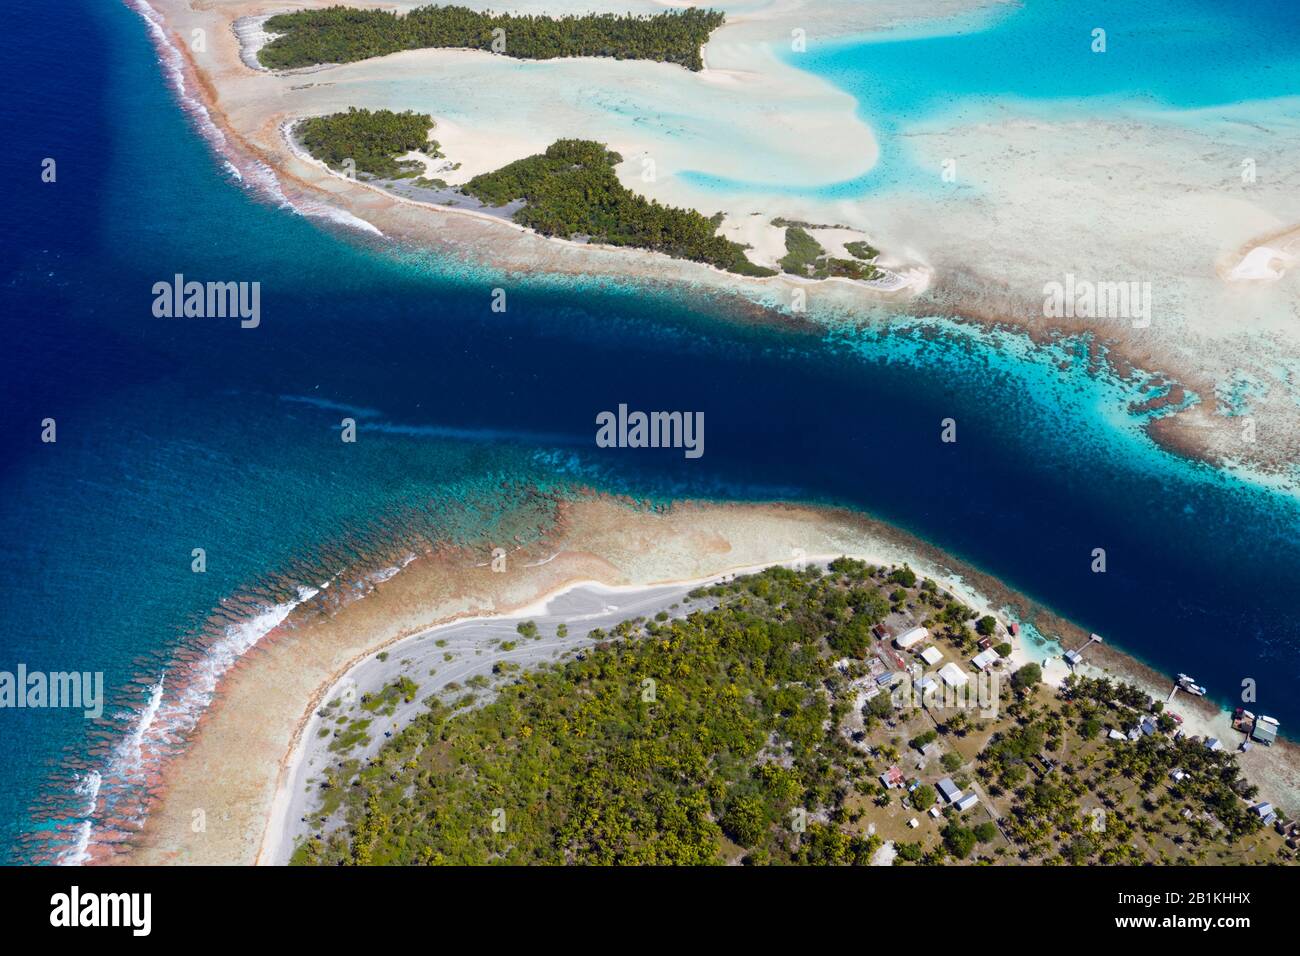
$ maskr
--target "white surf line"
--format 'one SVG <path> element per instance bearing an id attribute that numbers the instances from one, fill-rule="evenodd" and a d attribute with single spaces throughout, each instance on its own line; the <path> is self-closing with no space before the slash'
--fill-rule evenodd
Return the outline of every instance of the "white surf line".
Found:
<path id="1" fill-rule="evenodd" d="M 111 784 L 104 795 L 108 803 L 123 796 L 131 798 L 147 789 L 149 773 L 158 771 L 173 755 L 169 746 L 192 732 L 215 698 L 222 679 L 247 653 L 288 618 L 295 608 L 317 596 L 319 590 L 299 585 L 294 598 L 269 606 L 262 606 L 254 613 L 226 626 L 221 637 L 206 645 L 195 659 L 173 662 L 149 689 L 149 698 L 137 712 L 132 726 L 115 744 L 103 770 L 96 773 L 93 801 L 98 801 L 105 775 Z M 89 815 L 73 844 L 57 857 L 60 863 L 77 864 L 88 861 L 97 829 Z M 145 817 L 134 814 L 129 821 L 142 826 Z M 148 813 L 148 800 L 139 803 L 143 813 Z"/>
<path id="2" fill-rule="evenodd" d="M 74 793 L 88 797 L 84 815 L 85 819 L 77 826 L 77 838 L 72 846 L 55 860 L 57 865 L 82 865 L 90 859 L 89 849 L 93 828 L 93 819 L 97 810 L 98 800 L 102 782 L 102 774 L 97 770 L 92 770 L 79 777 Z"/>
<path id="3" fill-rule="evenodd" d="M 189 64 L 168 36 L 162 15 L 145 0 L 126 0 L 127 5 L 143 19 L 171 86 L 179 100 L 182 112 L 197 125 L 200 134 L 236 179 L 240 183 L 299 215 L 322 218 L 382 237 L 382 232 L 369 222 L 321 200 L 300 206 L 287 198 L 274 171 L 267 165 L 234 152 L 224 132 L 217 124 L 199 92 L 191 92 L 185 75 Z M 240 168 L 236 159 L 246 160 L 247 168 Z"/>
<path id="4" fill-rule="evenodd" d="M 260 72 L 271 72 L 259 62 L 258 54 L 265 45 L 282 35 L 268 32 L 264 28 L 265 24 L 275 13 L 240 17 L 232 22 L 231 28 L 239 44 L 241 61 L 250 69 Z"/>

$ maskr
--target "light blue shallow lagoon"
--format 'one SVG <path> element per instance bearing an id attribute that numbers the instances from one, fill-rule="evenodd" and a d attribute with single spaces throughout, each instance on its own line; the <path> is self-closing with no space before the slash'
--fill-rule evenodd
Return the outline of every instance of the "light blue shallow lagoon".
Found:
<path id="1" fill-rule="evenodd" d="M 1300 33 L 1292 0 L 1261 0 L 1244 5 L 1206 0 L 1114 0 L 1073 4 L 1059 0 L 1025 0 L 967 16 L 861 38 L 822 41 L 810 36 L 805 52 L 786 51 L 784 57 L 791 65 L 824 78 L 857 98 L 860 117 L 876 131 L 881 151 L 877 165 L 860 178 L 812 187 L 787 187 L 784 192 L 824 199 L 849 199 L 890 189 L 928 190 L 941 188 L 935 170 L 917 166 L 906 145 L 906 132 L 929 124 L 958 125 L 1013 114 L 1062 119 L 1072 114 L 1116 117 L 1131 113 L 1191 111 L 1263 101 L 1260 116 L 1294 120 L 1294 104 L 1268 102 L 1300 93 Z M 681 177 L 694 185 L 725 191 L 781 192 L 779 184 L 737 181 L 695 171 Z M 1104 30 L 1105 52 L 1092 52 L 1096 29 Z"/>

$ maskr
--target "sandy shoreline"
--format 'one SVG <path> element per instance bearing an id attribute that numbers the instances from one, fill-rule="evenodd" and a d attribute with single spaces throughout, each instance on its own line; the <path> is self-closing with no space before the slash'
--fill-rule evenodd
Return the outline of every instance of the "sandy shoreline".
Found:
<path id="1" fill-rule="evenodd" d="M 1087 640 L 1084 632 L 917 540 L 856 514 L 798 506 L 681 504 L 665 511 L 645 511 L 603 497 L 561 505 L 557 522 L 537 543 L 510 554 L 506 573 L 491 572 L 488 549 L 447 551 L 419 558 L 365 597 L 331 613 L 323 596 L 302 604 L 227 676 L 186 752 L 165 769 L 144 829 L 107 862 L 211 864 L 251 864 L 266 856 L 268 822 L 283 809 L 298 747 L 316 709 L 339 678 L 376 652 L 433 627 L 468 618 L 517 614 L 583 582 L 635 588 L 702 579 L 814 555 L 861 554 L 883 563 L 909 563 L 920 573 L 947 583 L 968 603 L 1027 621 L 1070 648 Z M 1248 773 L 1280 807 L 1300 807 L 1300 759 L 1291 743 L 1257 748 L 1242 757 Z M 1151 687 L 1163 699 L 1160 676 L 1109 648 L 1092 647 L 1085 654 L 1088 665 Z M 1221 728 L 1227 719 L 1207 703 L 1178 699 L 1188 733 L 1213 733 L 1232 746 L 1239 737 Z M 1021 646 L 1017 658 L 1041 660 L 1050 650 Z M 1059 660 L 1045 668 L 1049 679 L 1064 676 Z M 206 824 L 200 833 L 193 828 L 199 810 Z"/>

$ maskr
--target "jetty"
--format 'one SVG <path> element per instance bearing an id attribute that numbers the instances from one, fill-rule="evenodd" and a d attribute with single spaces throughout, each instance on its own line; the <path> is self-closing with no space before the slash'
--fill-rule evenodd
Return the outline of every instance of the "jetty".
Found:
<path id="1" fill-rule="evenodd" d="M 1070 650 L 1066 650 L 1063 656 L 1072 669 L 1082 663 L 1082 651 L 1094 643 L 1103 643 L 1103 638 L 1093 632 L 1087 641 L 1076 649 Z"/>

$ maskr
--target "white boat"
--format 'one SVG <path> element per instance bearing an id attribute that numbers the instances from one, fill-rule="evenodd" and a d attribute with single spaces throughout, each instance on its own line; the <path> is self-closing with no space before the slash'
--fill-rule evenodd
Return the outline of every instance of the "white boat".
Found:
<path id="1" fill-rule="evenodd" d="M 1204 696 L 1206 692 L 1206 688 L 1195 683 L 1193 678 L 1183 673 L 1178 673 L 1178 683 L 1180 687 L 1190 694 L 1198 696 Z"/>

